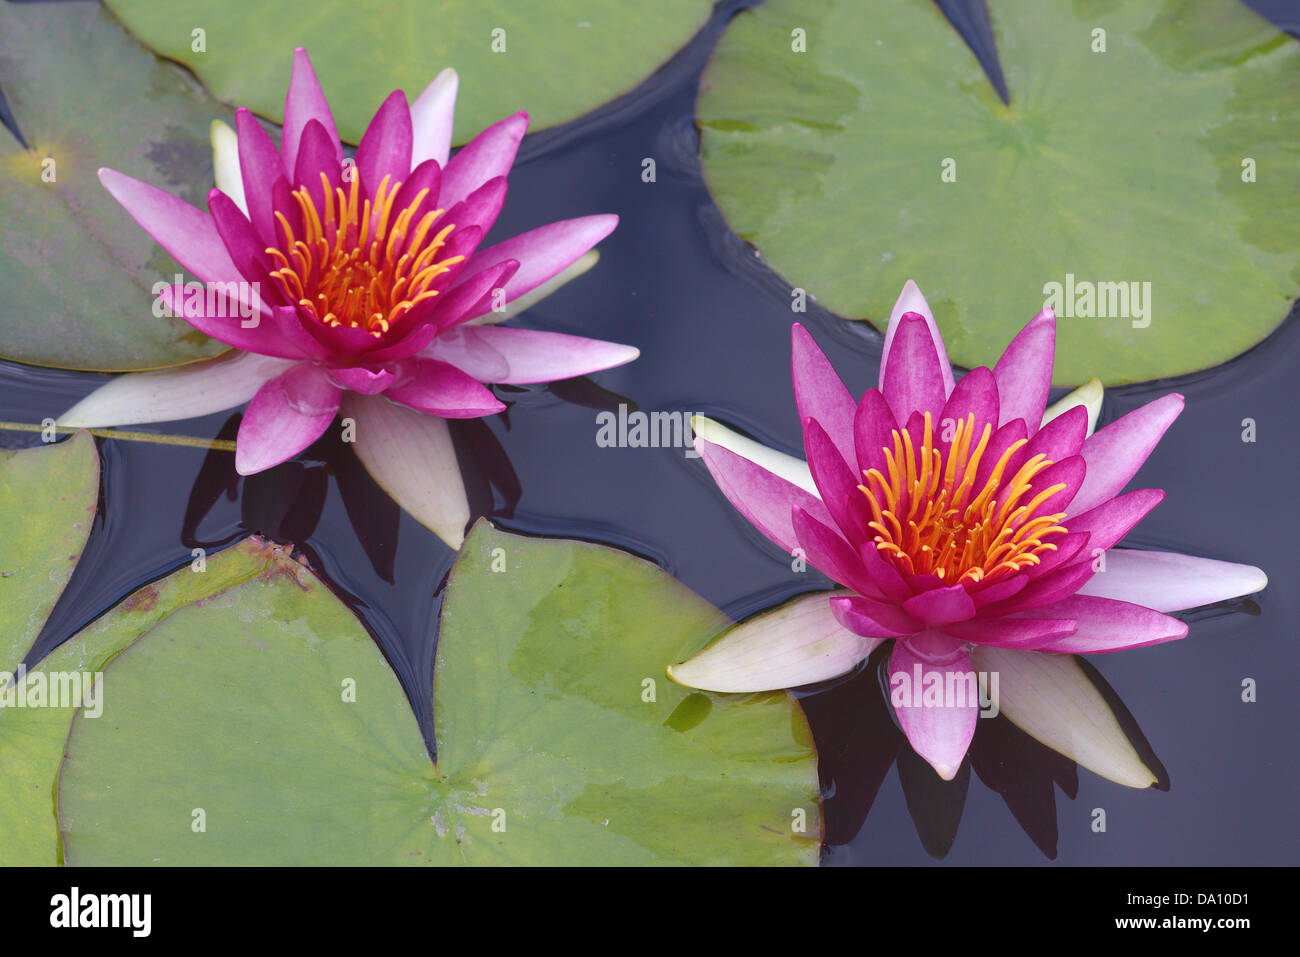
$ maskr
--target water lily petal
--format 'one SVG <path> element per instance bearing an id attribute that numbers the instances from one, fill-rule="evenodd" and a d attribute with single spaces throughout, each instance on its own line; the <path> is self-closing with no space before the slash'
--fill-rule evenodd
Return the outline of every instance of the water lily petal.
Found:
<path id="1" fill-rule="evenodd" d="M 668 676 L 681 685 L 716 692 L 753 692 L 795 687 L 833 678 L 846 673 L 867 657 L 883 639 L 861 637 L 845 630 L 832 615 L 828 598 L 841 592 L 805 595 L 733 626 L 696 655 L 667 669 Z"/>
<path id="2" fill-rule="evenodd" d="M 226 297 L 223 289 L 217 286 L 207 287 L 200 292 L 197 288 L 172 285 L 162 290 L 158 298 L 166 308 L 204 334 L 242 351 L 253 352 L 268 356 L 291 359 L 323 356 L 324 350 L 302 331 L 289 306 L 278 310 L 254 311 L 250 308 L 245 310 L 251 314 L 246 318 L 241 313 L 241 304 Z M 208 305 L 216 307 L 209 311 Z"/>
<path id="3" fill-rule="evenodd" d="M 450 418 L 475 418 L 498 413 L 505 409 L 505 405 L 475 378 L 448 362 L 425 358 L 410 361 L 409 379 L 389 388 L 385 393 L 389 399 L 429 414 Z"/>
<path id="4" fill-rule="evenodd" d="M 1001 399 L 1000 426 L 1014 419 L 1023 419 L 1031 434 L 1036 431 L 1042 421 L 1050 389 L 1054 354 L 1056 321 L 1054 313 L 1049 306 L 1032 319 L 1013 339 L 995 365 L 993 374 L 997 382 Z"/>
<path id="5" fill-rule="evenodd" d="M 936 447 L 945 434 L 951 436 L 957 422 L 962 422 L 969 416 L 973 416 L 973 435 L 979 437 L 987 423 L 996 429 L 999 423 L 1000 398 L 997 383 L 991 371 L 985 366 L 972 369 L 956 383 L 939 416 L 932 421 L 935 431 Z"/>
<path id="6" fill-rule="evenodd" d="M 449 208 L 444 216 L 438 222 L 439 226 L 451 223 L 461 229 L 477 225 L 485 235 L 491 228 L 504 205 L 508 189 L 507 180 L 503 175 L 489 180 L 480 186 L 466 197 Z M 445 196 L 440 198 L 445 202 Z"/>
<path id="7" fill-rule="evenodd" d="M 1007 648 L 1039 648 L 1072 635 L 1078 630 L 1080 623 L 1061 612 L 1059 604 L 1051 607 L 1052 617 L 977 619 L 945 625 L 942 629 L 945 633 L 959 640 Z M 1046 615 L 1040 609 L 1035 615 Z"/>
<path id="8" fill-rule="evenodd" d="M 296 165 L 292 173 L 291 183 L 292 187 L 306 187 L 317 211 L 322 215 L 326 207 L 324 201 L 324 188 L 320 176 L 324 172 L 330 192 L 343 185 L 341 165 L 335 157 L 334 146 L 322 123 L 314 119 L 308 123 L 301 140 L 298 152 Z"/>
<path id="9" fill-rule="evenodd" d="M 386 194 L 390 194 L 398 182 L 405 181 L 412 169 L 412 138 L 411 115 L 404 93 L 395 89 L 383 102 L 369 124 L 357 148 L 355 159 L 362 189 L 373 201 L 385 176 L 390 177 Z"/>
<path id="10" fill-rule="evenodd" d="M 921 629 L 917 621 L 893 603 L 879 601 L 860 595 L 835 596 L 830 600 L 831 610 L 838 622 L 846 629 L 864 637 L 898 638 L 917 634 Z"/>
<path id="11" fill-rule="evenodd" d="M 213 150 L 214 180 L 215 186 L 231 199 L 246 217 L 247 208 L 242 179 L 242 173 L 239 162 L 237 135 L 232 127 L 220 120 L 213 120 L 210 129 L 210 139 Z"/>
<path id="12" fill-rule="evenodd" d="M 519 111 L 482 131 L 446 163 L 443 179 L 443 205 L 448 206 L 458 203 L 491 179 L 508 174 L 513 164 L 520 143 L 528 127 L 529 117 L 525 111 Z"/>
<path id="13" fill-rule="evenodd" d="M 979 712 L 978 687 L 971 658 L 955 640 L 929 633 L 918 638 L 896 641 L 889 662 L 891 700 L 900 725 L 913 749 L 932 766 L 943 780 L 952 780 L 957 774 L 974 734 Z M 925 691 L 937 681 L 940 690 L 939 703 L 926 704 Z M 941 658 L 932 649 L 944 648 L 948 653 Z M 953 688 L 954 693 L 950 698 L 944 693 Z M 921 677 L 920 686 L 915 686 L 918 673 Z"/>
<path id="14" fill-rule="evenodd" d="M 1091 563 L 1086 561 L 1060 567 L 1031 580 L 1029 584 L 1012 597 L 981 608 L 981 617 L 992 617 L 1043 607 L 1075 593 L 1094 575 Z"/>
<path id="15" fill-rule="evenodd" d="M 251 475 L 277 465 L 296 455 L 318 439 L 334 419 L 342 392 L 327 376 L 321 367 L 308 363 L 299 363 L 263 385 L 250 402 L 240 424 L 236 441 L 236 471 L 242 475 Z"/>
<path id="16" fill-rule="evenodd" d="M 903 608 L 922 625 L 935 626 L 964 621 L 974 616 L 976 612 L 976 606 L 962 585 L 956 584 L 950 586 L 935 588 L 916 595 L 903 602 Z"/>
<path id="17" fill-rule="evenodd" d="M 505 287 L 505 302 L 510 303 L 558 274 L 616 228 L 618 216 L 602 214 L 555 222 L 518 235 L 480 251 L 474 257 L 474 273 L 508 259 L 518 260 L 522 265 Z M 461 273 L 452 287 L 468 280 L 470 273 Z"/>
<path id="18" fill-rule="evenodd" d="M 919 313 L 908 313 L 903 315 L 895 327 L 887 369 L 882 364 L 881 391 L 894 414 L 898 426 L 905 426 L 913 412 L 930 413 L 933 421 L 938 422 L 948 395 L 941 372 L 943 361 L 931 333 L 931 325 Z"/>
<path id="19" fill-rule="evenodd" d="M 1041 454 L 1051 461 L 1056 462 L 1079 453 L 1087 436 L 1088 412 L 1085 407 L 1078 405 L 1066 410 L 1041 427 L 1029 440 L 1025 447 L 1025 457 L 1029 458 Z"/>
<path id="20" fill-rule="evenodd" d="M 799 545 L 792 523 L 792 507 L 797 505 L 827 526 L 833 521 L 822 502 L 812 494 L 747 459 L 697 435 L 694 446 L 724 495 L 760 532 L 789 554 Z"/>
<path id="21" fill-rule="evenodd" d="M 792 358 L 791 364 L 794 393 L 800 420 L 815 419 L 830 438 L 844 463 L 851 465 L 856 462 L 856 451 L 854 446 L 856 403 L 825 355 L 805 328 L 796 322 L 791 329 Z"/>
<path id="22" fill-rule="evenodd" d="M 178 261 L 182 268 L 204 282 L 240 281 L 241 277 L 217 231 L 212 217 L 171 194 L 107 168 L 101 168 L 98 177 L 106 189 L 149 234 Z"/>
<path id="23" fill-rule="evenodd" d="M 353 420 L 356 428 L 354 448 L 359 458 L 376 481 L 400 506 L 454 549 L 461 547 L 470 514 L 466 493 L 447 421 L 394 403 L 382 396 L 364 396 L 348 392 L 341 403 L 341 414 Z"/>
<path id="24" fill-rule="evenodd" d="M 819 491 L 818 497 L 823 501 L 840 531 L 856 549 L 867 541 L 871 516 L 866 498 L 858 488 L 859 480 L 821 424 L 814 418 L 805 418 L 803 422 L 805 448 L 811 473 Z"/>
<path id="25" fill-rule="evenodd" d="M 1073 407 L 1082 406 L 1086 409 L 1088 417 L 1086 435 L 1091 436 L 1095 430 L 1103 399 L 1104 391 L 1101 381 L 1094 377 L 1050 406 L 1045 410 L 1042 422 L 1043 426 Z"/>
<path id="26" fill-rule="evenodd" d="M 278 178 L 284 175 L 282 157 L 267 132 L 247 108 L 239 108 L 236 112 L 236 127 L 243 186 L 250 220 L 266 245 L 277 245 L 278 236 L 274 214 L 275 207 L 273 189 Z"/>
<path id="27" fill-rule="evenodd" d="M 1015 419 L 994 430 L 980 460 L 973 486 L 976 490 L 984 488 L 1001 458 L 1014 443 L 1027 439 L 1027 428 L 1022 419 Z M 1002 473 L 1002 480 L 1005 481 L 1014 475 L 1022 460 L 1024 450 L 1023 445 L 1018 452 L 1009 457 Z M 972 460 L 982 436 L 977 435 L 972 438 L 971 455 Z"/>
<path id="28" fill-rule="evenodd" d="M 284 173 L 289 176 L 296 167 L 299 142 L 308 123 L 314 119 L 323 125 L 335 149 L 336 160 L 341 163 L 343 156 L 341 144 L 328 102 L 321 88 L 306 50 L 300 47 L 295 50 L 292 74 L 285 101 L 281 151 Z"/>
<path id="29" fill-rule="evenodd" d="M 881 359 L 879 385 L 883 392 L 887 366 L 891 360 L 892 346 L 898 326 L 904 314 L 914 313 L 924 318 L 929 328 L 932 340 L 937 351 L 945 399 L 955 388 L 954 377 L 941 334 L 930 308 L 914 281 L 908 280 L 893 308 L 885 334 Z"/>
<path id="30" fill-rule="evenodd" d="M 361 367 L 348 367 L 327 370 L 329 377 L 341 388 L 366 395 L 380 394 L 396 380 L 394 373 L 386 369 L 373 370 Z"/>
<path id="31" fill-rule="evenodd" d="M 859 555 L 865 570 L 882 593 L 891 601 L 902 602 L 911 596 L 913 592 L 900 572 L 886 559 L 873 542 L 868 542 L 859 547 Z"/>
<path id="32" fill-rule="evenodd" d="M 562 286 L 586 272 L 596 264 L 599 258 L 599 250 L 591 249 L 553 277 L 538 285 L 527 293 L 518 296 L 499 310 L 482 311 L 489 307 L 489 302 L 480 303 L 473 316 L 463 321 L 472 324 L 493 324 L 505 321 L 525 311 L 557 290 Z M 467 284 L 480 274 L 465 280 Z M 516 262 L 515 266 L 517 270 L 518 262 L 511 260 L 505 262 Z M 454 294 L 460 287 L 450 291 Z"/>
<path id="33" fill-rule="evenodd" d="M 1109 424 L 1086 440 L 1081 453 L 1087 463 L 1087 476 L 1073 503 L 1077 512 L 1093 508 L 1118 494 L 1143 464 L 1167 429 L 1182 411 L 1184 400 L 1180 394 L 1171 393 L 1146 404 Z"/>
<path id="34" fill-rule="evenodd" d="M 442 168 L 447 165 L 453 133 L 454 112 L 458 86 L 458 75 L 453 68 L 445 68 L 430 83 L 410 107 L 413 136 L 413 163 L 418 164 L 430 159 L 435 160 Z"/>
<path id="35" fill-rule="evenodd" d="M 691 421 L 692 428 L 696 435 L 735 454 L 744 458 L 814 496 L 818 494 L 806 461 L 798 457 L 777 451 L 738 433 L 705 416 L 693 415 Z"/>
<path id="36" fill-rule="evenodd" d="M 218 358 L 163 370 L 119 375 L 88 395 L 57 419 L 60 426 L 94 428 L 178 420 L 202 416 L 236 407 L 250 400 L 264 384 L 295 364 L 293 360 L 274 358 L 251 353 L 231 352 Z"/>
<path id="37" fill-rule="evenodd" d="M 879 389 L 873 388 L 865 392 L 857 406 L 853 422 L 854 445 L 859 472 L 874 469 L 884 473 L 885 461 L 884 449 L 892 446 L 892 434 L 896 424 L 893 413 Z"/>
<path id="38" fill-rule="evenodd" d="M 1050 515 L 1065 512 L 1085 479 L 1086 465 L 1081 455 L 1073 455 L 1054 463 L 1037 475 L 1032 481 L 1028 491 L 1022 498 L 1022 504 L 1027 504 L 1039 495 L 1058 485 L 1065 487 L 1045 498 L 1035 511 L 1036 515 Z"/>
<path id="39" fill-rule="evenodd" d="M 1071 635 L 1061 637 L 1041 646 L 1038 650 L 1055 652 L 1084 654 L 1109 652 L 1161 643 L 1185 637 L 1189 629 L 1186 623 L 1141 605 L 1093 596 L 1076 595 L 1034 611 L 1035 616 L 1073 618 L 1077 623 L 1077 630 Z M 1017 619 L 1001 619 L 1009 622 Z"/>
<path id="40" fill-rule="evenodd" d="M 1097 573 L 1078 590 L 1079 594 L 1109 598 L 1141 605 L 1162 612 L 1179 611 L 1259 592 L 1267 586 L 1267 577 L 1263 570 L 1253 566 L 1190 556 L 1176 553 L 1113 548 L 1105 554 L 1105 570 Z"/>
<path id="41" fill-rule="evenodd" d="M 577 336 L 545 331 L 489 326 L 467 326 L 463 325 L 437 336 L 425 354 L 452 364 L 480 381 L 513 384 L 523 384 L 563 380 L 622 365 L 637 358 L 640 352 L 635 347 Z"/>
<path id="42" fill-rule="evenodd" d="M 1066 522 L 1071 533 L 1088 531 L 1092 548 L 1106 550 L 1116 544 L 1166 496 L 1162 489 L 1140 489 L 1123 494 L 1083 513 L 1071 515 Z"/>
<path id="43" fill-rule="evenodd" d="M 840 533 L 813 518 L 802 508 L 794 506 L 792 517 L 792 522 L 797 539 L 805 554 L 807 562 L 837 583 L 847 586 L 860 594 L 878 600 L 885 599 L 885 595 L 863 568 L 857 552 Z"/>
<path id="44" fill-rule="evenodd" d="M 997 703 L 1002 714 L 1035 739 L 1103 777 L 1128 787 L 1145 788 L 1157 782 L 1155 774 L 1143 763 L 1102 696 L 1072 656 L 980 646 L 973 650 L 973 661 L 980 672 L 998 675 Z"/>

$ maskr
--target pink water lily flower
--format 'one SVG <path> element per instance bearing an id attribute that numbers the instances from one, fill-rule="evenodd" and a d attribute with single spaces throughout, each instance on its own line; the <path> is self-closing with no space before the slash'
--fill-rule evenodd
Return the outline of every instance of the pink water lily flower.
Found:
<path id="1" fill-rule="evenodd" d="M 805 596 L 731 629 L 702 652 L 668 671 L 681 684 L 713 691 L 755 691 L 797 686 L 835 677 L 852 669 L 884 641 L 894 641 L 888 660 L 891 702 L 910 744 L 946 780 L 957 774 L 977 725 L 978 695 L 947 696 L 946 688 L 971 688 L 976 674 L 999 674 L 1000 710 L 1033 736 L 1106 776 L 1136 787 L 1154 782 L 1072 655 L 1110 652 L 1180 639 L 1188 626 L 1167 613 L 1259 591 L 1267 581 L 1259 568 L 1169 553 L 1114 548 L 1163 497 L 1162 490 L 1122 491 L 1184 406 L 1181 395 L 1164 395 L 1091 434 L 1097 409 L 1082 395 L 1047 411 L 1054 352 L 1055 318 L 1048 308 L 1023 327 L 993 368 L 977 367 L 956 381 L 931 310 L 910 281 L 892 312 L 884 343 L 878 386 L 855 401 L 804 327 L 793 326 L 793 385 L 804 434 L 806 465 L 703 420 L 697 427 L 696 448 L 725 496 L 763 535 L 836 581 L 842 590 Z"/>
<path id="2" fill-rule="evenodd" d="M 177 285 L 161 290 L 163 303 L 201 332 L 239 351 L 208 363 L 120 377 L 82 401 L 59 420 L 69 426 L 102 426 L 187 418 L 249 403 L 237 436 L 236 467 L 241 474 L 254 474 L 293 457 L 321 436 L 340 412 L 354 421 L 356 450 L 380 484 L 413 514 L 455 546 L 462 538 L 468 507 L 445 419 L 489 416 L 506 408 L 483 383 L 524 384 L 571 378 L 626 363 L 639 354 L 633 347 L 569 335 L 493 325 L 593 263 L 592 247 L 617 225 L 616 215 L 593 215 L 552 223 L 480 249 L 505 201 L 508 175 L 529 119 L 519 112 L 484 130 L 449 160 L 458 76 L 445 69 L 411 105 L 401 90 L 386 97 L 350 159 L 345 160 L 335 123 L 305 50 L 295 54 L 279 147 L 246 108 L 237 112 L 237 134 L 214 125 L 217 184 L 208 196 L 209 212 L 112 169 L 100 170 L 101 183 L 140 225 L 215 296 Z"/>

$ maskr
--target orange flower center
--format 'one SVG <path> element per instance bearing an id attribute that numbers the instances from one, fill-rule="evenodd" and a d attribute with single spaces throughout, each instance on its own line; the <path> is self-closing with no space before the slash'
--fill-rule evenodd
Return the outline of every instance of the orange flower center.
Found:
<path id="1" fill-rule="evenodd" d="M 887 476 L 875 468 L 863 471 L 866 484 L 859 486 L 870 506 L 874 520 L 869 523 L 877 549 L 907 574 L 933 574 L 947 583 L 976 582 L 1006 575 L 1041 561 L 1040 554 L 1058 547 L 1045 539 L 1067 533 L 1060 523 L 1066 513 L 1039 515 L 1038 510 L 1049 498 L 1066 487 L 1063 482 L 1044 489 L 1024 504 L 1019 504 L 1030 492 L 1033 479 L 1053 463 L 1040 453 L 1022 464 L 1008 481 L 1003 477 L 1017 451 L 1027 443 L 1022 439 L 1008 446 L 978 489 L 974 486 L 994 428 L 986 423 L 975 447 L 973 414 L 958 422 L 947 453 L 934 446 L 931 416 L 925 413 L 922 446 L 917 450 L 908 431 L 893 430 L 891 447 L 884 447 Z"/>
<path id="2" fill-rule="evenodd" d="M 283 213 L 275 212 L 282 245 L 266 249 L 279 266 L 270 274 L 278 279 L 287 296 L 325 325 L 362 328 L 378 337 L 416 305 L 438 294 L 431 287 L 436 278 L 465 257 L 437 258 L 454 226 L 450 223 L 431 236 L 432 227 L 445 210 L 433 210 L 413 221 L 429 189 L 420 190 L 403 209 L 395 210 L 395 200 L 403 184 L 384 176 L 373 198 L 359 202 L 359 177 L 354 169 L 349 192 L 340 187 L 331 188 L 324 172 L 321 177 L 325 210 L 319 211 L 306 186 L 291 193 L 301 212 L 304 235 L 297 237 Z"/>

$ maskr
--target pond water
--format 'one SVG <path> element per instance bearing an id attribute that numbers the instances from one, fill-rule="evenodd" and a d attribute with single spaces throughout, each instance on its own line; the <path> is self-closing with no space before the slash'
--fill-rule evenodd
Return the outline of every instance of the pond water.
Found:
<path id="1" fill-rule="evenodd" d="M 1272 581 L 1261 597 L 1193 613 L 1190 635 L 1180 642 L 1090 659 L 1163 765 L 1162 790 L 1134 791 L 1106 781 L 1037 745 L 1003 719 L 983 722 L 959 779 L 945 785 L 908 750 L 882 702 L 876 656 L 853 676 L 800 692 L 821 751 L 829 864 L 989 863 L 1206 864 L 1294 863 L 1295 851 L 1297 615 L 1295 546 L 1300 530 L 1293 489 L 1300 466 L 1296 426 L 1300 325 L 1294 312 L 1277 334 L 1228 365 L 1175 380 L 1107 390 L 1102 425 L 1169 390 L 1187 396 L 1186 410 L 1139 474 L 1135 486 L 1165 488 L 1168 496 L 1126 543 L 1260 565 Z M 726 502 L 699 461 L 674 448 L 603 448 L 596 443 L 598 409 L 703 412 L 785 451 L 800 452 L 801 438 L 789 377 L 789 329 L 794 317 L 806 324 L 856 395 L 875 383 L 882 339 L 872 328 L 818 311 L 792 316 L 788 286 L 728 229 L 701 181 L 692 111 L 699 74 L 729 15 L 742 4 L 723 4 L 700 36 L 640 89 L 575 123 L 528 137 L 511 178 L 510 198 L 494 233 L 503 237 L 555 219 L 612 210 L 623 218 L 596 267 L 514 323 L 635 344 L 642 356 L 633 364 L 565 384 L 498 390 L 510 409 L 502 416 L 453 426 L 473 509 L 511 532 L 587 539 L 621 547 L 653 561 L 736 618 L 829 584 L 813 571 L 800 573 Z M 327 437 L 286 467 L 241 480 L 228 453 L 100 440 L 104 466 L 101 510 L 84 557 L 29 660 L 35 660 L 140 586 L 189 563 L 192 547 L 220 548 L 254 532 L 294 543 L 359 615 L 399 675 L 432 748 L 431 678 L 442 589 L 454 552 L 389 501 L 337 439 Z M 61 413 L 107 377 L 0 363 L 0 419 L 34 422 Z M 237 413 L 156 426 L 158 432 L 233 437 Z M 0 432 L 5 448 L 36 445 L 36 435 Z M 1258 702 L 1241 702 L 1242 681 L 1258 681 Z M 656 182 L 642 182 L 642 160 L 656 160 Z M 1242 442 L 1246 418 L 1256 421 L 1257 442 Z M 1097 807 L 1106 811 L 1106 833 L 1091 830 Z M 1005 302 L 1030 318 L 1037 304 Z"/>

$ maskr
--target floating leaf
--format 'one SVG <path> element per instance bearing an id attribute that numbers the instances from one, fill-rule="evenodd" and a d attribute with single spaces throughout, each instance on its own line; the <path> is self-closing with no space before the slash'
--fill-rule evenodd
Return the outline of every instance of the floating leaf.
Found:
<path id="1" fill-rule="evenodd" d="M 293 48 L 307 47 L 343 139 L 356 144 L 379 103 L 392 89 L 404 89 L 412 101 L 443 67 L 454 67 L 461 77 L 456 113 L 455 142 L 464 142 L 483 128 L 520 109 L 529 110 L 534 130 L 571 120 L 634 88 L 689 40 L 708 18 L 711 6 L 707 0 L 657 0 L 653 4 L 589 0 L 551 0 L 542 8 L 503 0 L 330 0 L 313 4 L 307 17 L 300 5 L 241 0 L 110 0 L 108 5 L 137 37 L 159 53 L 188 65 L 215 96 L 280 122 Z"/>
<path id="2" fill-rule="evenodd" d="M 0 83 L 27 148 L 0 126 L 0 289 L 0 356 L 29 363 L 65 368 L 122 371 L 173 365 L 215 355 L 227 347 L 206 338 L 182 320 L 154 316 L 153 285 L 182 271 L 103 189 L 96 175 L 99 167 L 110 166 L 177 194 L 203 209 L 211 180 L 210 122 L 229 112 L 209 98 L 183 72 L 140 49 L 98 5 L 78 3 L 21 4 L 0 3 Z"/>
<path id="3" fill-rule="evenodd" d="M 803 714 L 787 694 L 713 697 L 689 693 L 666 680 L 664 665 L 696 650 L 727 623 L 725 617 L 657 568 L 623 553 L 590 544 L 517 538 L 481 523 L 467 541 L 447 588 L 436 673 L 435 706 L 439 763 L 432 765 L 403 691 L 376 646 L 347 609 L 306 569 L 277 553 L 257 577 L 168 615 L 110 662 L 105 674 L 104 715 L 74 719 L 59 783 L 59 819 L 68 862 L 98 864 L 498 864 L 816 863 L 820 830 L 815 753 Z M 226 561 L 229 551 L 209 560 L 210 571 Z"/>
<path id="4" fill-rule="evenodd" d="M 907 278 L 916 279 L 934 309 L 951 357 L 963 366 L 987 365 L 1060 283 L 1056 384 L 1075 384 L 1097 374 L 1109 385 L 1191 372 L 1241 354 L 1277 328 L 1300 291 L 1300 209 L 1294 131 L 1300 118 L 1300 46 L 1237 3 L 998 0 L 989 5 L 1012 102 L 1004 106 L 959 36 L 930 1 L 865 4 L 851 0 L 771 0 L 733 19 L 703 79 L 698 107 L 705 178 L 733 229 L 757 246 L 775 270 L 840 315 L 883 321 Z"/>

